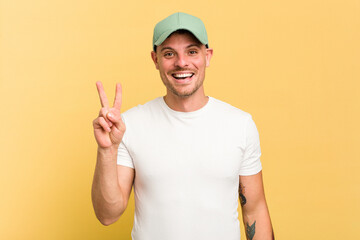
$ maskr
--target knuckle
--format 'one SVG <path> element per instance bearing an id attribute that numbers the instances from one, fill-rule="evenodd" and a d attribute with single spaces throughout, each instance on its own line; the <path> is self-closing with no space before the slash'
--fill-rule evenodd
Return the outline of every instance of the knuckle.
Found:
<path id="1" fill-rule="evenodd" d="M 109 109 L 108 113 L 110 113 L 114 115 L 115 117 L 117 114 L 117 113 L 116 109 L 112 108 L 110 109 Z"/>
<path id="2" fill-rule="evenodd" d="M 113 118 L 115 122 L 119 122 L 119 114 L 115 111 L 110 111 L 107 113 L 112 115 L 112 120 Z"/>
<path id="3" fill-rule="evenodd" d="M 98 123 L 98 118 L 94 119 L 92 122 L 93 126 L 97 125 Z"/>
<path id="4" fill-rule="evenodd" d="M 101 108 L 99 114 L 99 116 L 105 117 L 108 112 L 108 109 L 106 108 Z"/>
<path id="5" fill-rule="evenodd" d="M 99 123 L 102 124 L 106 122 L 104 118 L 103 117 L 99 117 Z"/>

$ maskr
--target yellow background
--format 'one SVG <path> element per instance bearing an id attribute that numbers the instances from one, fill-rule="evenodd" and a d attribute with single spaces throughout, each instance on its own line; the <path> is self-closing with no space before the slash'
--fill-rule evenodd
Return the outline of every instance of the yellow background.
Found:
<path id="1" fill-rule="evenodd" d="M 276 239 L 360 239 L 359 225 L 360 203 L 359 173 L 360 99 L 360 0 L 333 1 L 307 0 L 238 1 L 192 0 L 119 1 L 57 0 L 6 0 L 0 4 L 0 74 L 1 132 L 0 145 L 0 239 L 130 239 L 133 217 L 134 203 L 132 199 L 123 217 L 114 225 L 105 228 L 98 222 L 93 212 L 90 195 L 97 146 L 93 137 L 92 122 L 101 107 L 94 82 L 101 80 L 110 99 L 114 97 L 115 84 L 118 80 L 123 86 L 123 111 L 166 93 L 150 58 L 152 31 L 156 23 L 173 12 L 182 11 L 198 16 L 205 22 L 214 54 L 205 82 L 206 94 L 227 102 L 252 114 L 260 133 L 265 188 Z"/>

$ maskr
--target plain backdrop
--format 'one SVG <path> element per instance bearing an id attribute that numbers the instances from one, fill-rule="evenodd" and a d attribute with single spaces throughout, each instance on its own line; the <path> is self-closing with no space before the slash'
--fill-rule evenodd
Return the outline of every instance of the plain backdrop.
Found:
<path id="1" fill-rule="evenodd" d="M 294 0 L 217 1 L 211 0 L 98 1 L 92 0 L 2 0 L 0 7 L 0 97 L 1 111 L 0 122 L 0 239 L 126 239 L 130 239 L 134 207 L 133 195 L 125 213 L 116 224 L 106 227 L 98 223 L 92 208 L 90 193 L 96 158 L 96 143 L 93 135 L 92 122 L 101 107 L 94 82 L 102 81 L 109 99 L 113 100 L 116 81 L 123 84 L 123 111 L 165 94 L 165 89 L 150 57 L 153 27 L 156 23 L 174 12 L 181 11 L 201 17 L 207 28 L 210 47 L 214 48 L 214 55 L 206 72 L 205 87 L 206 94 L 224 101 L 252 114 L 260 134 L 265 189 L 276 238 L 289 240 L 320 239 L 359 239 L 360 166 L 359 143 L 360 127 L 360 2 L 356 0 Z"/>

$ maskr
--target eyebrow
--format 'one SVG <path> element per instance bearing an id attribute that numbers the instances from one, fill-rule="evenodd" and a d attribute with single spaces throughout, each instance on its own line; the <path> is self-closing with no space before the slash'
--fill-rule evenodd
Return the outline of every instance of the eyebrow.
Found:
<path id="1" fill-rule="evenodd" d="M 165 47 L 163 48 L 162 48 L 160 52 L 161 52 L 167 49 L 172 50 L 174 49 L 170 47 Z"/>
<path id="2" fill-rule="evenodd" d="M 186 48 L 195 47 L 193 46 L 200 48 L 201 48 L 201 45 L 203 44 L 193 43 L 195 44 L 191 44 L 186 47 Z"/>
<path id="3" fill-rule="evenodd" d="M 198 44 L 194 43 L 189 45 L 185 48 L 187 49 L 188 48 L 195 47 L 193 46 L 200 48 L 201 46 L 201 44 Z M 161 52 L 167 49 L 170 50 L 175 50 L 173 48 L 169 47 L 165 47 L 161 49 L 160 52 Z"/>

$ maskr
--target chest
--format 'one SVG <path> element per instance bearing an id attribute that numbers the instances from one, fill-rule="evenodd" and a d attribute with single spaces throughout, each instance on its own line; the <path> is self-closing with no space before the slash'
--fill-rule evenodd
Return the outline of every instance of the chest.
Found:
<path id="1" fill-rule="evenodd" d="M 240 132 L 230 126 L 209 121 L 209 122 L 194 122 L 190 124 L 186 122 L 175 123 L 158 123 L 154 122 L 146 124 L 138 130 L 138 134 L 134 135 L 129 151 L 134 161 L 136 173 L 136 181 L 144 185 L 162 184 L 185 185 L 190 185 L 194 186 L 199 182 L 199 187 L 203 187 L 202 184 L 227 184 L 231 182 L 237 181 L 241 162 L 243 155 L 243 146 Z"/>

